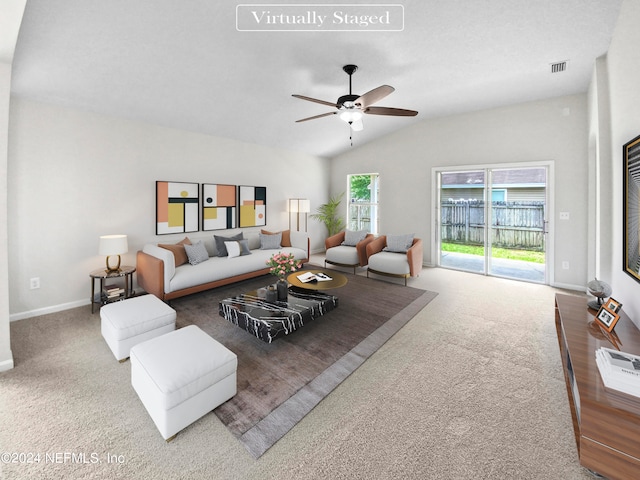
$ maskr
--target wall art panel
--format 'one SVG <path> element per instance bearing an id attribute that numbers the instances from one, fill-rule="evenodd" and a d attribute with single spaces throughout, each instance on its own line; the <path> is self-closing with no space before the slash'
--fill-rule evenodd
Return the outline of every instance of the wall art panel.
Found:
<path id="1" fill-rule="evenodd" d="M 250 186 L 239 186 L 239 206 L 240 210 L 239 223 L 239 227 L 266 226 L 266 187 Z"/>
<path id="2" fill-rule="evenodd" d="M 236 227 L 237 217 L 237 188 L 235 185 L 215 184 L 202 184 L 202 227 L 203 231 L 226 229 L 231 229 Z"/>
<path id="3" fill-rule="evenodd" d="M 199 230 L 199 183 L 193 183 L 158 181 L 156 183 L 156 235 L 180 233 L 195 232 Z"/>

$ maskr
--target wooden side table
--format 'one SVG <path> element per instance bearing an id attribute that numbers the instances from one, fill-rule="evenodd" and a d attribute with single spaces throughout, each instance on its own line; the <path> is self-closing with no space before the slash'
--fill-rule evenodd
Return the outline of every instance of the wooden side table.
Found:
<path id="1" fill-rule="evenodd" d="M 313 270 L 299 270 L 288 275 L 287 281 L 293 286 L 307 290 L 317 290 L 321 291 L 330 289 L 339 288 L 347 284 L 348 281 L 346 276 L 334 270 L 311 269 Z M 307 272 L 314 273 L 324 273 L 333 279 L 326 281 L 309 282 L 305 283 L 300 281 L 297 276 Z"/>
<path id="2" fill-rule="evenodd" d="M 132 266 L 122 266 L 118 271 L 112 272 L 107 272 L 104 268 L 95 270 L 90 272 L 91 284 L 91 301 L 92 313 L 94 313 L 94 305 L 97 304 L 101 306 L 105 304 L 129 298 L 133 295 L 133 274 L 136 270 L 136 268 Z M 112 298 L 103 298 L 103 291 L 106 279 L 124 278 L 124 292 L 116 297 Z M 96 281 L 99 281 L 98 300 L 96 300 L 96 293 L 95 289 Z"/>

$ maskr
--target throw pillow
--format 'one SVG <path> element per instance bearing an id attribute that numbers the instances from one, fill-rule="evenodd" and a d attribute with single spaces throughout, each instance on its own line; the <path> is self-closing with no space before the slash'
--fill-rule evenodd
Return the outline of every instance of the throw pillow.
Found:
<path id="1" fill-rule="evenodd" d="M 240 246 L 238 241 L 227 241 L 225 242 L 224 242 L 226 249 L 228 253 L 228 258 L 232 258 L 240 256 Z"/>
<path id="2" fill-rule="evenodd" d="M 242 256 L 246 255 L 250 255 L 251 253 L 249 246 L 249 240 L 247 239 L 243 239 L 236 242 L 239 244 L 240 250 L 240 255 Z"/>
<path id="3" fill-rule="evenodd" d="M 280 231 L 279 233 L 275 234 L 271 234 L 269 235 L 261 233 L 259 234 L 260 240 L 260 245 L 261 243 L 260 249 L 277 249 L 281 248 L 281 243 L 282 235 Z"/>
<path id="4" fill-rule="evenodd" d="M 190 263 L 192 265 L 196 265 L 205 261 L 209 259 L 208 253 L 204 244 L 202 241 L 199 241 L 194 244 L 190 245 L 186 243 L 184 247 Z"/>
<path id="5" fill-rule="evenodd" d="M 290 230 L 284 230 L 280 232 L 271 232 L 263 229 L 262 228 L 261 233 L 267 235 L 275 235 L 279 233 L 281 234 L 281 246 L 284 247 L 290 247 L 292 246 L 290 236 Z"/>
<path id="6" fill-rule="evenodd" d="M 345 232 L 345 239 L 342 243 L 342 245 L 349 246 L 355 246 L 361 241 L 365 238 L 368 232 L 366 230 L 356 231 L 351 231 L 347 229 Z"/>
<path id="7" fill-rule="evenodd" d="M 216 247 L 217 252 L 219 257 L 223 257 L 227 256 L 227 251 L 224 242 L 229 241 L 238 241 L 243 239 L 243 233 L 242 232 L 230 237 L 226 237 L 214 235 L 214 239 Z"/>
<path id="8" fill-rule="evenodd" d="M 187 236 L 183 240 L 175 244 L 158 244 L 159 247 L 169 250 L 174 254 L 175 264 L 176 267 L 188 263 L 188 258 L 185 249 L 184 245 L 186 244 L 191 245 L 191 242 Z"/>
<path id="9" fill-rule="evenodd" d="M 387 235 L 386 240 L 386 247 L 383 249 L 384 251 L 400 253 L 406 253 L 408 249 L 412 246 L 413 242 L 414 234 L 406 234 L 402 235 Z"/>

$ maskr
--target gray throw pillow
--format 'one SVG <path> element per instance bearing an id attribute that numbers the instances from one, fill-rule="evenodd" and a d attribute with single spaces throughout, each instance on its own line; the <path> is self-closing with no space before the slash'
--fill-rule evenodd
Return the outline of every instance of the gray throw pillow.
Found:
<path id="1" fill-rule="evenodd" d="M 386 241 L 387 246 L 383 249 L 384 251 L 402 253 L 406 253 L 408 249 L 412 246 L 413 242 L 414 234 L 406 234 L 402 235 L 387 235 Z"/>
<path id="2" fill-rule="evenodd" d="M 348 246 L 355 246 L 361 241 L 365 238 L 368 232 L 366 230 L 356 231 L 345 230 L 345 238 L 341 245 Z"/>
<path id="3" fill-rule="evenodd" d="M 185 249 L 190 265 L 196 265 L 205 261 L 209 259 L 208 253 L 204 244 L 201 240 L 191 245 L 185 244 Z"/>
<path id="4" fill-rule="evenodd" d="M 226 241 L 239 241 L 243 239 L 243 233 L 241 232 L 231 237 L 226 237 L 222 236 L 214 235 L 214 239 L 216 247 L 217 252 L 219 257 L 224 257 L 228 255 L 226 247 L 224 243 Z"/>
<path id="5" fill-rule="evenodd" d="M 246 255 L 250 255 L 251 253 L 249 246 L 249 240 L 247 239 L 243 239 L 238 241 L 238 243 L 240 247 L 240 254 L 241 256 Z"/>
<path id="6" fill-rule="evenodd" d="M 268 234 L 270 235 L 259 233 L 260 243 L 261 244 L 260 249 L 281 249 L 281 243 L 282 233 L 280 232 L 276 234 Z"/>

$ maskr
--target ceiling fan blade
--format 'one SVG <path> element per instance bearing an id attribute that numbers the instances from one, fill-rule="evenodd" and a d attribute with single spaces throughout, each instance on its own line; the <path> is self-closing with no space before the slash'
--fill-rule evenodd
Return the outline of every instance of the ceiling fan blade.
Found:
<path id="1" fill-rule="evenodd" d="M 369 114 L 379 115 L 402 116 L 415 116 L 419 113 L 417 111 L 404 109 L 384 107 L 368 107 L 363 110 L 364 113 Z"/>
<path id="2" fill-rule="evenodd" d="M 317 99 L 301 95 L 293 94 L 293 97 L 309 101 L 336 108 L 338 108 L 335 102 L 330 102 Z"/>
<path id="3" fill-rule="evenodd" d="M 296 123 L 302 122 L 315 119 L 337 114 L 337 112 L 330 112 L 326 113 L 301 119 L 296 121 Z"/>
<path id="4" fill-rule="evenodd" d="M 366 108 L 370 105 L 376 103 L 390 94 L 396 89 L 388 85 L 383 85 L 364 94 L 355 100 L 355 104 L 360 106 L 360 108 Z"/>

